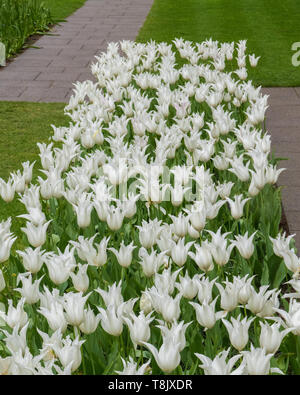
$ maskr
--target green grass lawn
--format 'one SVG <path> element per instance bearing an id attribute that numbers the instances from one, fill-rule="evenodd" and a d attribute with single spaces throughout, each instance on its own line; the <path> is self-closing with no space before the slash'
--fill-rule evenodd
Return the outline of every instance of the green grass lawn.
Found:
<path id="1" fill-rule="evenodd" d="M 300 67 L 294 67 L 290 61 L 294 53 L 291 49 L 293 42 L 300 42 L 300 0 L 158 0 L 154 0 L 152 8 L 138 36 L 137 41 L 142 42 L 151 40 L 170 42 L 176 37 L 182 37 L 188 40 L 200 42 L 211 37 L 222 42 L 228 42 L 248 39 L 248 52 L 261 56 L 257 69 L 251 70 L 249 77 L 258 85 L 269 86 L 300 86 Z"/>
<path id="2" fill-rule="evenodd" d="M 38 0 L 41 1 L 49 9 L 54 21 L 58 21 L 63 20 L 77 9 L 81 7 L 85 2 L 85 0 Z"/>
<path id="3" fill-rule="evenodd" d="M 0 177 L 6 181 L 8 179 L 10 172 L 23 169 L 21 163 L 25 161 L 36 161 L 33 174 L 36 177 L 43 174 L 38 171 L 41 167 L 40 161 L 38 156 L 39 150 L 37 146 L 37 142 L 48 142 L 52 131 L 51 124 L 58 126 L 68 126 L 70 118 L 64 115 L 63 109 L 66 103 L 41 103 L 19 102 L 0 102 Z M 10 203 L 5 203 L 0 197 L 0 221 L 10 216 L 14 217 L 25 212 L 24 206 L 16 198 Z M 20 220 L 14 218 L 12 230 L 16 231 L 20 224 Z"/>

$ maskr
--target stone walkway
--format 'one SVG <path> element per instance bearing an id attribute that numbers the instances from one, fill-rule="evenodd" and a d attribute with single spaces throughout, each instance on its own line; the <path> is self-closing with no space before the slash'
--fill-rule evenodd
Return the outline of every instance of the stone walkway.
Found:
<path id="1" fill-rule="evenodd" d="M 94 56 L 102 51 L 106 51 L 107 43 L 111 41 L 134 40 L 151 7 L 153 0 L 87 0 L 84 6 L 67 18 L 68 23 L 62 23 L 54 27 L 51 32 L 54 36 L 44 35 L 34 45 L 41 49 L 29 48 L 4 68 L 0 68 L 0 101 L 66 102 L 71 94 L 74 82 L 94 78 L 90 72 L 90 65 L 95 61 Z"/>
<path id="2" fill-rule="evenodd" d="M 53 36 L 43 36 L 34 44 L 41 49 L 28 49 L 21 54 L 7 67 L 0 69 L 0 100 L 44 102 L 67 102 L 72 92 L 72 83 L 94 78 L 90 72 L 90 66 L 96 54 L 106 50 L 107 42 L 127 39 L 134 40 L 151 7 L 153 0 L 87 0 L 84 6 L 67 18 L 68 22 L 55 26 L 52 30 Z M 300 102 L 300 87 L 298 88 L 264 88 L 263 92 L 270 95 L 267 113 L 267 129 L 271 135 L 273 150 L 276 156 L 289 158 L 289 160 L 280 162 L 280 166 L 288 169 L 280 175 L 278 184 L 284 187 L 282 193 L 284 210 L 288 222 L 290 233 L 296 233 L 296 246 L 300 252 Z"/>
<path id="3" fill-rule="evenodd" d="M 280 174 L 278 185 L 283 186 L 282 191 L 283 205 L 289 228 L 290 233 L 296 233 L 295 237 L 297 249 L 300 253 L 300 158 L 300 87 L 294 88 L 264 88 L 262 93 L 270 95 L 269 100 L 269 107 L 266 114 L 267 116 L 266 126 L 268 131 L 271 135 L 273 151 L 277 157 L 288 158 L 288 160 L 280 161 L 278 166 L 288 169 Z"/>

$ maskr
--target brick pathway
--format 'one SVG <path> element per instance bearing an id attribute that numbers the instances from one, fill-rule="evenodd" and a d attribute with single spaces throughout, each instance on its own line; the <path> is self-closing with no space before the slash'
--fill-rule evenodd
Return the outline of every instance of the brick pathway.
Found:
<path id="1" fill-rule="evenodd" d="M 43 36 L 34 44 L 41 49 L 29 48 L 6 67 L 0 69 L 0 100 L 17 101 L 50 102 L 68 102 L 73 87 L 72 83 L 94 78 L 90 72 L 90 65 L 94 60 L 94 56 L 100 52 L 106 50 L 107 42 L 127 39 L 134 40 L 151 7 L 153 0 L 87 0 L 84 6 L 67 18 L 67 22 L 53 28 L 52 32 L 56 36 Z"/>
<path id="2" fill-rule="evenodd" d="M 267 111 L 267 119 L 266 123 L 267 129 L 271 135 L 273 151 L 277 157 L 283 157 L 289 159 L 280 162 L 279 166 L 288 169 L 280 175 L 278 184 L 283 187 L 282 191 L 283 205 L 289 227 L 290 233 L 297 233 L 295 238 L 298 251 L 300 251 L 300 157 L 300 87 L 294 88 L 264 88 L 263 93 L 270 95 L 269 100 L 269 107 Z"/>

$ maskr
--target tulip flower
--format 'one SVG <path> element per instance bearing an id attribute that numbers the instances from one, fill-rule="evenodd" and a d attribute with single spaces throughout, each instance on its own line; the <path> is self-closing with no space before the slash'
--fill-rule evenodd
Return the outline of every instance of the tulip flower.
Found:
<path id="1" fill-rule="evenodd" d="M 84 318 L 84 306 L 86 302 L 90 295 L 90 293 L 85 296 L 83 296 L 82 292 L 75 293 L 71 292 L 68 293 L 64 295 L 63 305 L 65 312 L 66 319 L 68 323 L 68 324 L 79 327 L 82 322 L 83 322 Z"/>
<path id="2" fill-rule="evenodd" d="M 230 243 L 236 247 L 243 258 L 248 259 L 251 257 L 254 251 L 253 239 L 255 235 L 258 232 L 254 232 L 249 238 L 248 235 L 248 230 L 243 236 L 239 235 L 235 236 L 236 241 L 233 241 Z"/>
<path id="3" fill-rule="evenodd" d="M 241 355 L 237 355 L 230 358 L 228 362 L 226 362 L 230 349 L 222 351 L 212 360 L 208 357 L 202 354 L 196 353 L 194 354 L 201 360 L 202 364 L 200 368 L 204 370 L 204 375 L 240 375 L 244 374 L 244 364 L 240 364 L 239 367 L 233 370 L 235 364 L 241 357 Z"/>
<path id="4" fill-rule="evenodd" d="M 247 317 L 241 320 L 240 315 L 239 315 L 237 319 L 231 317 L 231 322 L 225 319 L 222 319 L 222 321 L 225 326 L 227 330 L 229 335 L 230 341 L 233 347 L 239 351 L 240 351 L 245 348 L 246 344 L 248 343 L 249 337 L 248 333 L 249 329 L 249 328 L 255 317 L 251 318 L 252 319 L 247 320 Z"/>
<path id="5" fill-rule="evenodd" d="M 202 271 L 207 272 L 213 270 L 214 267 L 212 254 L 211 249 L 212 251 L 211 246 L 207 240 L 206 240 L 202 242 L 201 246 L 197 245 L 195 245 L 196 253 L 190 252 L 188 253 L 189 255 L 192 259 Z"/>
<path id="6" fill-rule="evenodd" d="M 1 197 L 4 201 L 8 203 L 12 201 L 14 199 L 15 193 L 15 189 L 13 181 L 11 178 L 6 182 L 0 178 L 0 193 Z"/>
<path id="7" fill-rule="evenodd" d="M 5 289 L 6 285 L 4 276 L 2 271 L 0 268 L 0 292 L 1 292 Z"/>
<path id="8" fill-rule="evenodd" d="M 122 307 L 124 306 L 120 305 L 118 308 L 116 305 L 109 304 L 111 305 L 108 305 L 106 310 L 102 308 L 98 308 L 100 315 L 101 325 L 104 330 L 108 333 L 113 336 L 120 336 L 123 330 L 123 326 Z"/>
<path id="9" fill-rule="evenodd" d="M 30 247 L 27 248 L 23 251 L 18 250 L 16 251 L 22 258 L 23 265 L 26 270 L 27 271 L 32 273 L 33 274 L 38 273 L 41 268 L 43 264 L 46 260 L 50 253 L 46 253 L 46 251 L 45 250 L 41 250 L 41 246 L 38 247 L 34 249 Z"/>
<path id="10" fill-rule="evenodd" d="M 17 283 L 22 282 L 22 288 L 15 288 L 15 290 L 19 292 L 25 300 L 26 303 L 30 304 L 34 304 L 38 302 L 40 298 L 39 286 L 44 276 L 43 276 L 39 279 L 33 282 L 31 273 L 26 273 L 24 274 L 19 274 L 17 278 Z"/>
<path id="11" fill-rule="evenodd" d="M 226 198 L 226 201 L 229 203 L 232 217 L 237 220 L 238 219 L 240 219 L 243 215 L 243 209 L 246 202 L 250 200 L 250 198 L 246 198 L 242 200 L 243 195 L 235 195 L 235 199 L 233 200 L 229 198 Z"/>
<path id="12" fill-rule="evenodd" d="M 84 309 L 83 314 L 83 319 L 80 325 L 79 326 L 80 330 L 85 334 L 90 334 L 96 331 L 98 325 L 101 318 L 100 314 L 96 315 L 93 312 L 89 306 L 88 305 L 88 309 Z"/>
<path id="13" fill-rule="evenodd" d="M 171 338 L 166 338 L 158 351 L 156 347 L 149 343 L 144 342 L 143 344 L 148 348 L 153 355 L 155 359 L 157 364 L 162 371 L 166 373 L 170 373 L 177 368 L 180 362 L 180 344 L 175 344 Z"/>
<path id="14" fill-rule="evenodd" d="M 198 288 L 197 283 L 195 278 L 191 278 L 189 277 L 188 272 L 186 272 L 184 277 L 180 276 L 179 280 L 180 282 L 175 284 L 176 287 L 183 296 L 184 297 L 188 299 L 192 299 L 196 296 L 198 292 Z"/>
<path id="15" fill-rule="evenodd" d="M 213 328 L 216 322 L 216 321 L 220 319 L 226 315 L 226 313 L 222 312 L 215 312 L 215 307 L 217 299 L 216 297 L 211 303 L 205 300 L 203 301 L 202 305 L 193 302 L 189 302 L 194 308 L 196 312 L 196 316 L 198 323 L 202 326 L 207 329 L 209 329 Z"/>
<path id="16" fill-rule="evenodd" d="M 115 373 L 119 375 L 143 375 L 149 370 L 150 360 L 145 363 L 138 368 L 137 365 L 136 361 L 135 363 L 132 357 L 129 357 L 129 361 L 126 362 L 123 358 L 121 358 L 123 366 L 123 370 L 121 371 L 116 371 Z"/>
<path id="17" fill-rule="evenodd" d="M 164 260 L 165 260 L 165 254 L 166 253 L 162 252 L 159 254 L 156 253 L 152 247 L 150 255 L 144 247 L 143 246 L 139 251 L 139 256 L 141 260 L 140 263 L 142 267 L 144 273 L 146 277 L 150 277 L 154 275 L 162 265 Z"/>
<path id="18" fill-rule="evenodd" d="M 184 265 L 187 259 L 189 250 L 190 248 L 194 243 L 195 242 L 189 242 L 185 244 L 184 238 L 180 238 L 177 243 L 173 242 L 173 247 L 171 251 L 171 256 L 173 261 L 180 267 Z"/>
<path id="19" fill-rule="evenodd" d="M 294 335 L 300 335 L 300 303 L 293 299 L 292 298 L 289 304 L 289 310 L 288 312 L 282 309 L 276 308 L 274 308 L 274 311 L 281 315 L 283 325 L 287 328 L 285 329 L 291 328 Z"/>
<path id="20" fill-rule="evenodd" d="M 27 221 L 25 229 L 23 226 L 21 229 L 27 236 L 29 243 L 34 247 L 39 247 L 43 245 L 46 241 L 46 234 L 48 226 L 52 220 L 50 220 L 45 223 L 41 223 L 37 226 L 30 222 L 28 222 Z"/>
<path id="21" fill-rule="evenodd" d="M 68 325 L 62 304 L 58 301 L 53 301 L 50 307 L 48 308 L 44 307 L 40 307 L 38 311 L 41 314 L 46 318 L 49 326 L 54 332 L 58 330 L 60 330 L 63 334 L 66 330 Z"/>
<path id="22" fill-rule="evenodd" d="M 89 277 L 87 274 L 88 265 L 79 265 L 78 268 L 78 272 L 75 274 L 74 272 L 70 272 L 70 276 L 72 279 L 73 284 L 75 289 L 79 292 L 86 292 L 89 286 Z"/>
<path id="23" fill-rule="evenodd" d="M 246 374 L 251 375 L 267 375 L 271 372 L 283 374 L 281 370 L 277 368 L 270 368 L 270 360 L 274 354 L 267 354 L 263 348 L 255 348 L 251 343 L 251 347 L 250 351 L 240 351 L 243 356 L 243 361 L 245 365 L 245 370 Z"/>
<path id="24" fill-rule="evenodd" d="M 13 328 L 17 326 L 21 329 L 22 328 L 27 324 L 28 320 L 28 316 L 24 309 L 25 299 L 26 298 L 21 298 L 18 303 L 16 307 L 13 307 L 13 303 L 11 299 L 8 300 L 8 307 L 7 314 L 6 314 L 2 311 L 0 311 L 0 317 L 5 321 L 7 325 Z"/>
<path id="25" fill-rule="evenodd" d="M 22 354 L 24 354 L 26 350 L 27 346 L 27 341 L 26 337 L 27 331 L 29 325 L 28 321 L 20 330 L 19 325 L 16 325 L 13 329 L 12 333 L 6 332 L 8 331 L 4 331 L 2 332 L 6 335 L 5 342 L 6 346 L 12 354 L 16 353 L 20 350 Z"/>
<path id="26" fill-rule="evenodd" d="M 284 337 L 290 332 L 294 329 L 292 328 L 288 328 L 282 331 L 278 331 L 281 325 L 280 323 L 276 323 L 272 325 L 261 323 L 260 321 L 261 331 L 259 340 L 261 348 L 265 350 L 267 354 L 275 354 L 278 350 Z"/>
<path id="27" fill-rule="evenodd" d="M 109 285 L 108 291 L 103 290 L 100 288 L 95 289 L 96 292 L 100 294 L 104 302 L 107 307 L 111 304 L 112 304 L 118 307 L 119 306 L 124 302 L 121 289 L 122 283 L 122 281 L 120 281 L 117 286 L 116 282 L 110 286 Z"/>
<path id="28" fill-rule="evenodd" d="M 63 344 L 61 348 L 57 346 L 55 348 L 55 352 L 57 355 L 62 365 L 65 367 L 69 366 L 70 363 L 71 365 L 71 371 L 73 372 L 78 369 L 78 368 L 81 364 L 82 360 L 81 351 L 81 347 L 85 340 L 79 340 L 79 337 L 77 337 L 72 341 L 69 335 L 68 337 L 67 335 L 66 339 L 62 339 L 62 344 Z"/>
<path id="29" fill-rule="evenodd" d="M 139 345 L 143 345 L 143 342 L 147 342 L 150 338 L 150 324 L 154 319 L 154 317 L 151 317 L 151 313 L 146 316 L 145 317 L 144 311 L 140 312 L 139 316 L 137 316 L 133 313 L 130 314 L 129 318 L 124 318 L 124 320 L 128 327 L 130 332 L 130 337 L 133 343 L 135 348 Z"/>
<path id="30" fill-rule="evenodd" d="M 137 247 L 133 245 L 133 243 L 132 241 L 129 245 L 125 246 L 124 242 L 122 240 L 119 251 L 114 248 L 109 248 L 110 252 L 111 250 L 117 258 L 119 265 L 126 268 L 129 267 L 132 261 L 132 251 Z"/>

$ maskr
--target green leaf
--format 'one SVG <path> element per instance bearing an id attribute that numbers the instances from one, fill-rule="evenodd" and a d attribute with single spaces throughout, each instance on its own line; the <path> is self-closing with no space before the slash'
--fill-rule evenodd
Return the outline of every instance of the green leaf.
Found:
<path id="1" fill-rule="evenodd" d="M 65 233 L 71 238 L 69 239 L 76 240 L 77 238 L 77 233 L 73 227 L 72 224 L 68 224 L 68 225 L 65 230 Z"/>
<path id="2" fill-rule="evenodd" d="M 56 234 L 52 234 L 51 236 L 54 247 L 55 246 L 59 243 L 60 239 L 60 237 Z"/>
<path id="3" fill-rule="evenodd" d="M 261 285 L 268 285 L 269 283 L 269 270 L 268 263 L 265 259 L 263 266 L 263 269 L 261 279 Z"/>
<path id="4" fill-rule="evenodd" d="M 279 286 L 285 277 L 287 273 L 287 269 L 284 263 L 282 262 L 279 266 L 276 272 L 274 280 L 272 285 L 273 285 L 274 288 L 280 287 Z"/>

